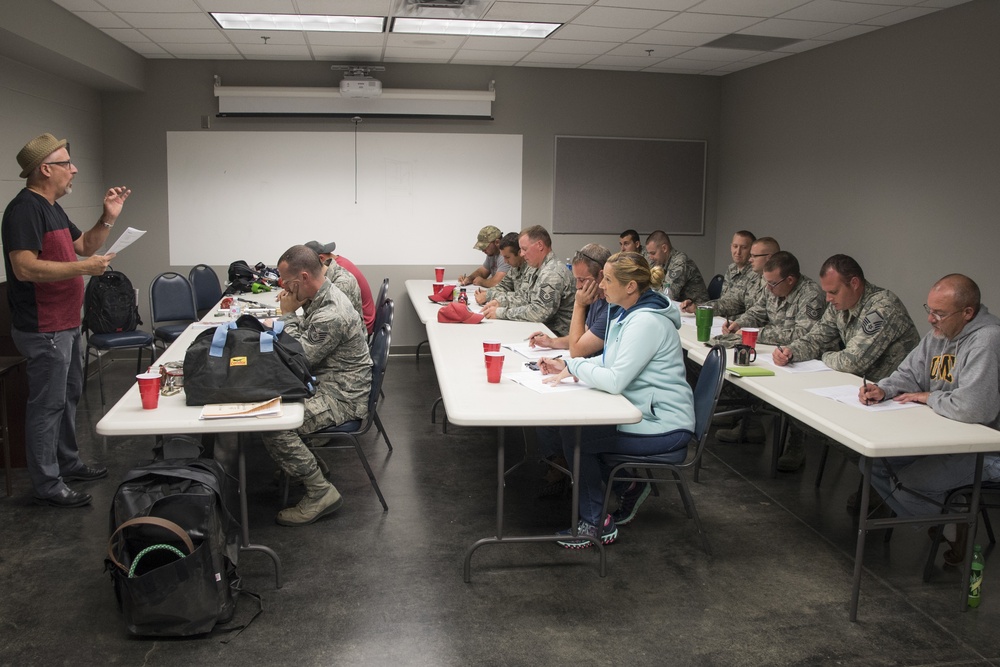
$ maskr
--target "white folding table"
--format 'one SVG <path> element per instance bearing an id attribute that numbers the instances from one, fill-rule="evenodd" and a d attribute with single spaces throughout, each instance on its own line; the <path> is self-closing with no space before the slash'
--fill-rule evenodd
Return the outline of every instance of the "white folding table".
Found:
<path id="1" fill-rule="evenodd" d="M 479 325 L 441 324 L 435 320 L 427 322 L 427 333 L 443 400 L 451 423 L 462 426 L 497 426 L 497 502 L 496 535 L 478 540 L 467 550 L 464 563 L 464 581 L 470 582 L 472 554 L 481 546 L 516 542 L 551 542 L 561 538 L 555 534 L 513 537 L 504 535 L 504 485 L 506 473 L 504 433 L 505 427 L 560 426 L 576 426 L 572 465 L 573 480 L 579 480 L 580 426 L 635 423 L 641 420 L 641 413 L 625 397 L 596 390 L 541 394 L 503 378 L 496 384 L 487 383 L 482 342 L 486 340 L 499 340 L 504 343 L 519 342 L 545 326 L 534 323 L 486 319 Z M 506 349 L 504 373 L 523 371 L 526 359 Z M 571 525 L 575 536 L 579 515 L 579 484 L 573 483 Z M 604 547 L 599 538 L 592 538 L 600 553 L 600 575 L 605 576 L 606 566 Z"/>
<path id="2" fill-rule="evenodd" d="M 727 377 L 727 381 L 862 455 L 863 485 L 859 503 L 858 532 L 850 613 L 850 620 L 856 622 L 866 533 L 869 529 L 881 529 L 899 525 L 961 523 L 970 524 L 960 595 L 960 609 L 966 610 L 966 597 L 979 499 L 984 452 L 1000 451 L 1000 432 L 982 425 L 959 422 L 942 417 L 926 406 L 903 410 L 876 412 L 864 411 L 812 393 L 808 389 L 849 385 L 860 387 L 864 380 L 856 375 L 834 371 L 807 373 L 789 373 L 774 367 L 776 375 L 764 377 Z M 969 512 L 880 519 L 870 519 L 867 514 L 873 458 L 920 456 L 943 454 L 978 454 Z M 683 325 L 681 331 L 682 343 L 690 359 L 702 365 L 709 348 L 697 339 L 695 326 Z M 757 351 L 772 351 L 774 347 L 759 345 Z"/>
<path id="3" fill-rule="evenodd" d="M 157 409 L 144 411 L 136 382 L 98 423 L 95 430 L 103 436 L 119 436 L 185 434 L 197 435 L 216 434 L 222 439 L 235 439 L 238 456 L 238 475 L 241 533 L 240 551 L 262 551 L 270 557 L 275 567 L 276 585 L 279 589 L 282 584 L 280 558 L 270 547 L 250 543 L 246 491 L 246 478 L 244 446 L 242 435 L 246 433 L 295 429 L 302 425 L 304 417 L 303 403 L 283 402 L 281 417 L 255 418 L 255 417 L 209 420 L 199 420 L 201 406 L 186 406 L 183 392 L 170 396 L 160 396 Z M 216 317 L 214 308 L 201 322 L 188 327 L 175 342 L 171 344 L 156 361 L 160 364 L 170 361 L 182 361 L 187 349 L 201 331 L 228 320 L 228 316 Z M 276 300 L 276 292 L 253 295 L 253 300 L 269 304 Z"/>

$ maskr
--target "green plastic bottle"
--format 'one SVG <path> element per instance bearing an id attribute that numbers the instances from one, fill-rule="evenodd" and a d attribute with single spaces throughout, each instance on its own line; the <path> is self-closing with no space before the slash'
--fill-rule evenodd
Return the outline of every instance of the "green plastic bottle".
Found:
<path id="1" fill-rule="evenodd" d="M 968 601 L 968 607 L 976 608 L 980 605 L 981 599 L 981 588 L 984 566 L 984 559 L 982 553 L 982 548 L 979 544 L 975 545 L 971 566 Z"/>

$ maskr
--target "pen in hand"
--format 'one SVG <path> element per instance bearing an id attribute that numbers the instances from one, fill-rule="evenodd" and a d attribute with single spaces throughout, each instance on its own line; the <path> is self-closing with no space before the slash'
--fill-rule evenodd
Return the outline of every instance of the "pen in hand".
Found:
<path id="1" fill-rule="evenodd" d="M 868 397 L 867 389 L 868 385 L 865 373 L 863 375 L 863 384 L 862 386 L 865 397 L 864 404 L 867 406 L 871 404 L 871 400 Z"/>

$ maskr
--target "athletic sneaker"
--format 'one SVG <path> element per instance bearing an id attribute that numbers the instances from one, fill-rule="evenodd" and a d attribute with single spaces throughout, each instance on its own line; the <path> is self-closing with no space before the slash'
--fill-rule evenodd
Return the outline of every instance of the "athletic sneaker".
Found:
<path id="1" fill-rule="evenodd" d="M 585 539 L 573 538 L 571 529 L 567 529 L 556 534 L 563 536 L 567 536 L 569 538 L 556 541 L 559 545 L 569 549 L 583 549 L 593 547 L 593 542 Z M 600 536 L 602 543 L 606 545 L 614 542 L 618 533 L 613 517 L 609 514 L 606 517 Z M 586 535 L 598 537 L 598 527 L 582 519 L 580 519 L 578 525 L 578 535 L 582 536 Z"/>
<path id="2" fill-rule="evenodd" d="M 617 526 L 626 525 L 634 519 L 640 506 L 650 494 L 652 486 L 650 483 L 644 483 L 632 482 L 631 486 L 619 497 L 619 506 L 612 516 Z"/>

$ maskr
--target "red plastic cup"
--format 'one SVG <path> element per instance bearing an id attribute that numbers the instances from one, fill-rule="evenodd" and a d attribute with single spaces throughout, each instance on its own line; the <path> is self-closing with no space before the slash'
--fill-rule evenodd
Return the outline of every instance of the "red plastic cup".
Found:
<path id="1" fill-rule="evenodd" d="M 142 405 L 143 409 L 149 410 L 157 408 L 160 391 L 161 376 L 160 373 L 144 373 L 136 376 L 139 386 Z"/>
<path id="2" fill-rule="evenodd" d="M 504 358 L 503 353 L 491 351 L 485 353 L 486 361 L 487 379 L 489 383 L 499 383 L 501 378 Z"/>
<path id="3" fill-rule="evenodd" d="M 755 348 L 759 332 L 759 328 L 741 328 L 742 338 L 742 343 L 752 348 Z"/>
<path id="4" fill-rule="evenodd" d="M 439 282 L 435 282 L 434 284 L 433 282 L 433 293 L 436 294 L 444 287 L 444 283 Z"/>
<path id="5" fill-rule="evenodd" d="M 439 283 L 443 282 L 444 279 L 445 269 L 444 267 L 435 267 L 435 280 Z"/>
<path id="6" fill-rule="evenodd" d="M 489 340 L 483 342 L 483 346 L 484 354 L 490 352 L 500 352 L 501 342 L 496 340 Z M 487 362 L 488 364 L 488 357 Z"/>

